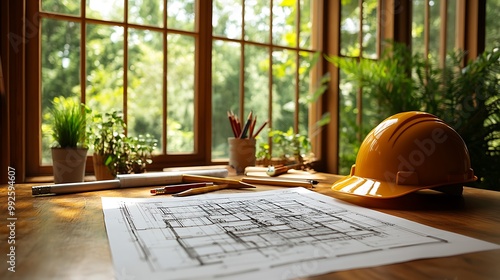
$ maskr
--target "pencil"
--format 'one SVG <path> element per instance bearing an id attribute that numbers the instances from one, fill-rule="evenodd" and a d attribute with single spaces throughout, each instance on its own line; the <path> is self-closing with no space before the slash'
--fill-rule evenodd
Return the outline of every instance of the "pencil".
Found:
<path id="1" fill-rule="evenodd" d="M 247 135 L 246 135 L 248 131 L 249 127 L 251 123 L 253 113 L 251 110 L 247 118 L 247 120 L 239 137 L 240 138 L 242 139 L 247 137 Z"/>
<path id="2" fill-rule="evenodd" d="M 236 130 L 237 133 L 235 137 L 238 138 L 241 133 L 242 127 L 241 129 L 241 124 L 238 118 L 235 114 L 231 112 L 232 114 L 233 119 L 235 124 Z"/>
<path id="3" fill-rule="evenodd" d="M 254 138 L 258 136 L 258 135 L 269 121 L 268 119 L 267 121 L 266 121 L 262 124 L 254 135 L 253 138 L 254 136 Z"/>
<path id="4" fill-rule="evenodd" d="M 233 132 L 234 137 L 238 137 L 239 134 L 238 134 L 235 122 L 233 117 L 231 113 L 228 110 L 227 114 L 231 127 L 231 128 Z"/>
<path id="5" fill-rule="evenodd" d="M 279 176 L 279 175 L 287 173 L 287 172 L 290 168 L 287 166 L 282 166 L 278 167 L 274 166 L 269 166 L 267 171 L 266 172 L 267 175 L 272 177 Z"/>
<path id="6" fill-rule="evenodd" d="M 249 134 L 249 138 L 254 138 L 253 136 L 254 128 L 255 130 L 255 125 L 257 120 L 257 116 L 255 116 L 252 120 L 250 125 Z"/>
<path id="7" fill-rule="evenodd" d="M 188 190 L 193 188 L 197 188 L 209 186 L 214 186 L 213 182 L 202 182 L 198 183 L 192 183 L 182 184 L 170 185 L 160 188 L 151 189 L 150 192 L 153 195 L 169 194 L 176 193 Z"/>
<path id="8" fill-rule="evenodd" d="M 188 196 L 193 195 L 206 193 L 210 192 L 224 189 L 228 188 L 229 185 L 227 184 L 223 184 L 219 185 L 215 185 L 202 187 L 194 188 L 189 189 L 172 195 L 172 196 L 179 197 Z"/>
<path id="9" fill-rule="evenodd" d="M 214 177 L 197 175 L 193 175 L 183 174 L 182 177 L 182 181 L 185 182 L 210 182 L 222 184 L 228 184 L 230 189 L 231 188 L 254 188 L 256 187 L 248 183 L 233 179 L 223 178 Z"/>
<path id="10" fill-rule="evenodd" d="M 295 180 L 270 179 L 262 178 L 255 178 L 245 177 L 241 179 L 244 183 L 256 184 L 269 185 L 287 187 L 305 187 L 309 188 L 313 187 L 313 185 L 317 183 L 317 181 L 311 180 L 305 180 L 301 181 Z"/>

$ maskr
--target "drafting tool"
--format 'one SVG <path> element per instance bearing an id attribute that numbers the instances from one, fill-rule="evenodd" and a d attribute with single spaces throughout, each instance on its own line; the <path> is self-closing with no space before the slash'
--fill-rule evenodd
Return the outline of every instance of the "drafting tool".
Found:
<path id="1" fill-rule="evenodd" d="M 229 188 L 229 184 L 222 184 L 220 185 L 214 185 L 196 188 L 193 188 L 177 193 L 171 196 L 180 197 L 201 194 Z M 243 188 L 247 186 L 242 186 L 239 188 Z"/>
<path id="2" fill-rule="evenodd" d="M 236 188 L 240 188 L 238 187 L 245 186 L 250 188 L 254 188 L 256 187 L 252 185 L 251 186 L 249 182 L 243 182 L 235 179 L 221 178 L 207 176 L 199 175 L 184 174 L 182 177 L 182 181 L 185 182 L 211 182 L 221 184 L 228 184 L 230 188 L 231 187 L 233 186 Z"/>
<path id="3" fill-rule="evenodd" d="M 150 192 L 153 195 L 170 194 L 177 193 L 189 190 L 191 189 L 205 187 L 215 185 L 211 182 L 201 182 L 199 183 L 194 183 L 180 184 L 170 185 L 160 188 L 151 189 Z"/>

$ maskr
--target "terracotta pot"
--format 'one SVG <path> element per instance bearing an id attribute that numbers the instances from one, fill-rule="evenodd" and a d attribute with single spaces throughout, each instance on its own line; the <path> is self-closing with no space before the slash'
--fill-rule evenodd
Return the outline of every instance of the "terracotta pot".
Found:
<path id="1" fill-rule="evenodd" d="M 103 155 L 95 154 L 94 152 L 93 157 L 93 161 L 94 173 L 97 181 L 98 180 L 111 180 L 115 179 L 115 177 L 111 172 L 109 168 L 104 164 L 104 157 Z"/>
<path id="2" fill-rule="evenodd" d="M 84 180 L 85 173 L 86 157 L 88 149 L 84 148 L 52 148 L 53 173 L 54 177 L 54 184 L 62 183 L 83 182 Z"/>

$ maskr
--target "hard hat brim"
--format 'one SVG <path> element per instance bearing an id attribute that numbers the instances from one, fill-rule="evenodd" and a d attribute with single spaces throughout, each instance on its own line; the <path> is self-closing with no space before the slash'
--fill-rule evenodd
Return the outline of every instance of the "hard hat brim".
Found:
<path id="1" fill-rule="evenodd" d="M 462 185 L 451 186 L 448 188 L 443 188 L 437 185 L 435 186 L 423 186 L 401 185 L 394 183 L 377 181 L 372 179 L 349 175 L 332 184 L 331 190 L 352 195 L 366 197 L 382 199 L 395 198 L 424 189 L 431 189 L 435 188 L 439 191 L 451 194 L 461 194 Z"/>

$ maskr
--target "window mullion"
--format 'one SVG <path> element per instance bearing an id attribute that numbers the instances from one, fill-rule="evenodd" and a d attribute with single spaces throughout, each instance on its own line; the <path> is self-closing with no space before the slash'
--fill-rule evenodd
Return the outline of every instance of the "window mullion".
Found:
<path id="1" fill-rule="evenodd" d="M 441 1 L 440 4 L 440 19 L 441 27 L 440 25 L 441 31 L 440 29 L 439 59 L 440 67 L 444 69 L 446 59 L 447 41 L 447 32 L 448 22 L 447 18 L 448 10 L 448 1 Z"/>
<path id="2" fill-rule="evenodd" d="M 123 117 L 126 124 L 128 123 L 128 81 L 128 36 L 128 0 L 124 0 L 124 31 L 123 29 L 124 35 L 124 40 L 123 47 L 124 49 L 123 66 Z M 128 133 L 127 126 L 125 129 L 125 133 Z"/>
<path id="3" fill-rule="evenodd" d="M 273 14 L 274 0 L 271 0 L 269 8 L 270 8 L 270 19 L 269 26 L 270 30 L 269 35 L 269 44 L 270 42 L 269 49 L 268 58 L 269 62 L 268 84 L 268 115 L 269 117 L 268 121 L 268 125 L 269 129 L 273 129 L 273 119 L 272 115 L 273 111 L 273 90 L 272 92 L 273 84 L 273 52 L 274 50 L 272 45 L 273 35 L 272 37 L 273 31 Z M 268 143 L 270 148 L 269 151 L 272 155 L 272 139 L 268 137 Z"/>
<path id="4" fill-rule="evenodd" d="M 242 19 L 241 29 L 240 48 L 240 70 L 239 77 L 240 81 L 239 86 L 239 106 L 240 110 L 239 113 L 241 121 L 246 120 L 245 111 L 245 55 L 245 39 L 244 41 L 245 35 L 245 0 L 242 0 L 242 10 L 241 8 L 242 13 L 241 17 Z"/>
<path id="5" fill-rule="evenodd" d="M 80 82 L 80 87 L 81 99 L 82 103 L 86 103 L 86 61 L 86 23 L 85 19 L 86 11 L 86 1 L 81 1 L 80 27 Z"/>
<path id="6" fill-rule="evenodd" d="M 295 102 L 294 121 L 294 129 L 295 133 L 299 133 L 299 118 L 300 112 L 299 99 L 300 95 L 299 84 L 299 79 L 300 57 L 299 53 L 300 47 L 300 19 L 301 15 L 300 8 L 300 1 L 297 1 L 296 4 L 296 38 L 295 61 L 295 97 L 294 104 Z"/>

